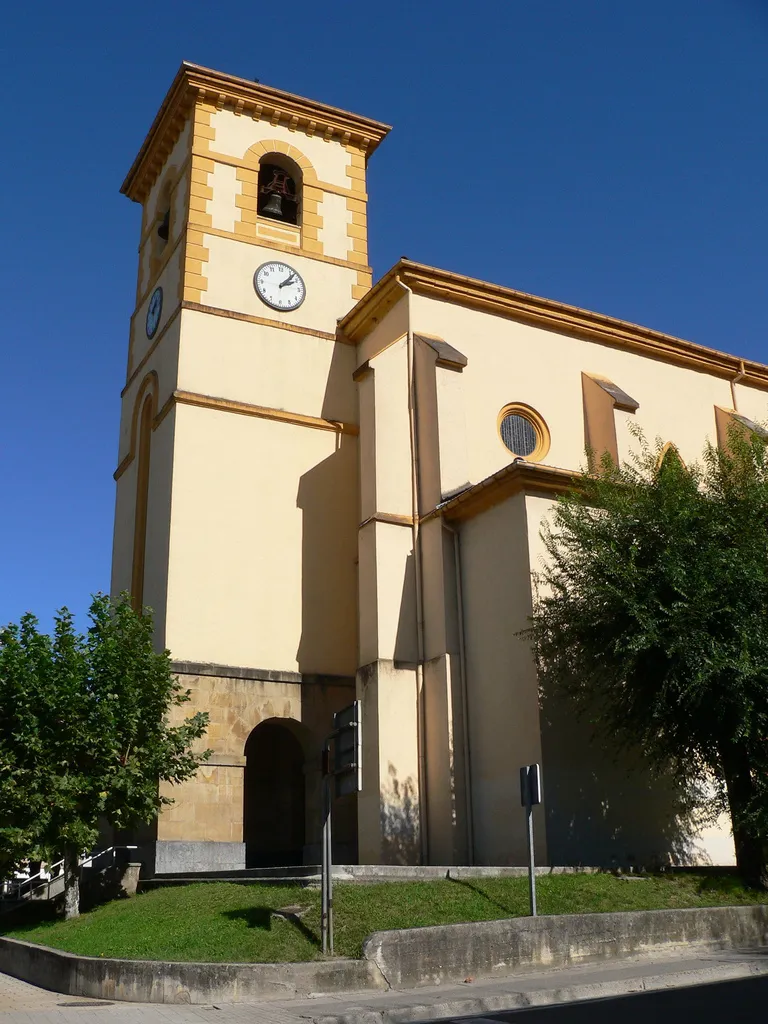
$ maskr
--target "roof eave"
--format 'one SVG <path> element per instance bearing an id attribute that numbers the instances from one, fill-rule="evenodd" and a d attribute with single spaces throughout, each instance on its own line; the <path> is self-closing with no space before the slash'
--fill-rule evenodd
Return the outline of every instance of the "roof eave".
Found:
<path id="1" fill-rule="evenodd" d="M 181 64 L 120 190 L 120 192 L 137 201 L 136 184 L 148 157 L 175 117 L 186 112 L 186 106 L 199 95 L 216 97 L 217 102 L 233 101 L 247 111 L 278 111 L 309 123 L 315 122 L 329 139 L 335 136 L 363 150 L 367 156 L 373 152 L 391 129 L 387 124 L 249 80 L 226 74 L 185 61 Z"/>
<path id="2" fill-rule="evenodd" d="M 407 260 L 401 258 L 340 321 L 340 329 L 351 342 L 358 343 L 370 332 L 402 294 L 398 279 L 418 294 L 492 314 L 641 353 L 647 356 L 730 379 L 739 378 L 744 384 L 768 389 L 768 366 L 605 315 Z"/>

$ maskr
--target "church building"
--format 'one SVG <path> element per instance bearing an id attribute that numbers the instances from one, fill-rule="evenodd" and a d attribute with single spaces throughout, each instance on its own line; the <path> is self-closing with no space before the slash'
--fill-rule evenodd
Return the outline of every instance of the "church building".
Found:
<path id="1" fill-rule="evenodd" d="M 158 648 L 167 648 L 191 700 L 180 712 L 208 711 L 210 759 L 191 781 L 165 789 L 175 802 L 162 812 L 146 844 L 156 873 L 315 863 L 320 858 L 321 753 L 335 713 L 359 698 L 363 714 L 363 786 L 334 803 L 335 860 L 351 864 L 520 865 L 526 861 L 525 819 L 519 805 L 519 768 L 541 762 L 545 792 L 536 839 L 539 864 L 732 863 L 734 850 L 727 826 L 697 831 L 681 813 L 681 796 L 600 746 L 566 709 L 540 704 L 535 660 L 519 632 L 527 627 L 542 550 L 540 526 L 584 462 L 585 446 L 623 460 L 634 445 L 630 424 L 674 443 L 685 462 L 700 457 L 705 438 L 722 442 L 730 423 L 763 420 L 768 412 L 768 368 L 613 318 L 402 259 L 374 284 L 368 260 L 366 170 L 389 126 L 251 81 L 183 63 L 121 188 L 142 210 L 135 311 L 131 323 L 119 442 L 112 589 L 153 610 Z"/>

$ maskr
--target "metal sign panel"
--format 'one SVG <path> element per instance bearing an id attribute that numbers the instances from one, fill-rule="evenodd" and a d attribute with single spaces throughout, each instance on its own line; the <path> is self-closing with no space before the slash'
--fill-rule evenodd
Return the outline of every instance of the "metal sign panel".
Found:
<path id="1" fill-rule="evenodd" d="M 520 772 L 521 802 L 522 806 L 534 806 L 539 805 L 542 801 L 542 790 L 541 769 L 539 764 L 533 764 L 521 767 Z"/>
<path id="2" fill-rule="evenodd" d="M 362 790 L 362 749 L 361 702 L 356 702 L 334 715 L 333 760 L 333 773 L 336 777 L 336 795 L 341 796 Z"/>

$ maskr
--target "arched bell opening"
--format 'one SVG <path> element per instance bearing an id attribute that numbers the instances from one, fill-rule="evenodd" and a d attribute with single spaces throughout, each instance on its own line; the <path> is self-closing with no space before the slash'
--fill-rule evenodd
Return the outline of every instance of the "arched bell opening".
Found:
<path id="1" fill-rule="evenodd" d="M 172 208 L 173 194 L 171 170 L 166 174 L 166 178 L 159 191 L 154 210 L 150 240 L 150 276 L 153 277 L 158 271 L 173 229 L 172 220 Z"/>
<path id="2" fill-rule="evenodd" d="M 284 223 L 299 226 L 301 222 L 301 205 L 302 175 L 301 168 L 291 159 L 280 153 L 268 153 L 263 156 L 259 164 L 257 212 L 259 216 Z"/>
<path id="3" fill-rule="evenodd" d="M 244 834 L 247 867 L 287 866 L 303 863 L 306 808 L 305 757 L 303 746 L 294 729 L 295 723 L 280 719 L 270 719 L 255 727 L 245 744 L 244 813 Z"/>

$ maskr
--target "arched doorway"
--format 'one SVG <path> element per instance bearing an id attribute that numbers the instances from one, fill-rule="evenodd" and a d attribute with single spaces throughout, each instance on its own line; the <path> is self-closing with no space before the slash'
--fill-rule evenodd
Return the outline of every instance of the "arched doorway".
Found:
<path id="1" fill-rule="evenodd" d="M 305 798 L 304 753 L 301 743 L 289 726 L 279 719 L 271 719 L 262 723 L 251 732 L 245 747 L 246 758 L 244 796 L 244 837 L 246 845 L 246 863 L 247 867 L 278 866 L 302 863 L 305 838 Z"/>

